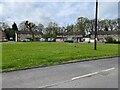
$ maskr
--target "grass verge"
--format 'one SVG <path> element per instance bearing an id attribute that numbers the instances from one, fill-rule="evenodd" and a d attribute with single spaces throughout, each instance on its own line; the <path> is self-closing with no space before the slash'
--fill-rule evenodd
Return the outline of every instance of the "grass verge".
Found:
<path id="1" fill-rule="evenodd" d="M 87 59 L 91 59 L 89 60 L 105 57 L 109 57 L 118 56 L 118 44 L 98 44 L 97 46 L 97 50 L 93 50 L 93 43 L 77 43 L 77 47 L 74 47 L 74 43 L 66 43 L 48 42 L 26 42 L 28 43 L 23 42 L 11 43 L 7 42 L 2 44 L 2 71 L 6 71 L 20 69 L 28 68 L 33 67 L 42 66 L 46 66 L 58 64 L 67 62 L 80 61 Z"/>

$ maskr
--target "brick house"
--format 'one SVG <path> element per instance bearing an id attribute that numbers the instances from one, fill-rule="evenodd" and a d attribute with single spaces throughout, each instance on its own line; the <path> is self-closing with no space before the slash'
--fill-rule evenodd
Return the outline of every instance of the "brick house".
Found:
<path id="1" fill-rule="evenodd" d="M 16 37 L 16 41 L 20 41 L 26 39 L 32 39 L 32 33 L 29 31 L 17 31 L 15 35 Z M 38 40 L 42 37 L 43 33 L 38 31 L 34 31 L 35 40 L 38 41 L 40 41 Z"/>
<path id="2" fill-rule="evenodd" d="M 83 41 L 83 38 L 91 38 L 89 39 L 94 40 L 94 32 L 90 33 L 90 35 L 86 37 L 83 36 L 84 33 L 78 32 L 77 31 L 76 37 L 74 33 L 58 33 L 56 39 L 56 41 L 61 42 L 65 41 L 66 40 L 74 39 L 75 36 L 77 40 L 77 42 L 79 42 Z M 99 42 L 105 42 L 105 38 L 109 36 L 110 37 L 111 37 L 117 41 L 120 41 L 119 37 L 120 39 L 120 31 L 98 31 L 97 34 L 97 38 Z"/>
<path id="3" fill-rule="evenodd" d="M 104 42 L 106 37 L 109 37 L 107 36 L 111 37 L 117 41 L 120 41 L 119 37 L 120 39 L 120 31 L 98 31 L 97 34 L 97 38 L 100 42 Z M 93 33 L 92 31 L 91 36 L 90 38 L 94 39 L 94 31 Z"/>
<path id="4" fill-rule="evenodd" d="M 1 30 L 0 31 L 0 41 L 7 41 L 6 34 L 6 33 Z"/>
<path id="5" fill-rule="evenodd" d="M 83 33 L 81 32 L 74 33 L 70 33 L 66 32 L 67 33 L 57 33 L 56 41 L 59 42 L 63 42 L 67 40 L 76 40 L 77 42 L 81 42 L 82 36 L 83 38 Z"/>

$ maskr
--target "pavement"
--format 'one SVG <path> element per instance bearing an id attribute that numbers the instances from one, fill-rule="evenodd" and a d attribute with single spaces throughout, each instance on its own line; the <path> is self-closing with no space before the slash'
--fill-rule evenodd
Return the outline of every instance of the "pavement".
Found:
<path id="1" fill-rule="evenodd" d="M 4 73 L 2 73 L 2 88 L 118 88 L 118 57 L 113 58 L 104 59 L 89 61 L 73 63 L 60 65 L 51 66 L 47 67 L 30 69 L 26 70 L 16 71 Z"/>

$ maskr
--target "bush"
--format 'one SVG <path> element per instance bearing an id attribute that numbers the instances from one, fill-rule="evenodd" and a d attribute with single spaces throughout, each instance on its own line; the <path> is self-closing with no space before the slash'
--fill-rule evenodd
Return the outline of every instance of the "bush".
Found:
<path id="1" fill-rule="evenodd" d="M 117 41 L 112 37 L 109 36 L 105 38 L 106 42 L 104 43 L 117 43 L 115 44 L 120 43 L 119 41 Z"/>
<path id="2" fill-rule="evenodd" d="M 108 36 L 108 37 L 105 38 L 106 42 L 110 43 L 115 41 L 113 38 Z"/>

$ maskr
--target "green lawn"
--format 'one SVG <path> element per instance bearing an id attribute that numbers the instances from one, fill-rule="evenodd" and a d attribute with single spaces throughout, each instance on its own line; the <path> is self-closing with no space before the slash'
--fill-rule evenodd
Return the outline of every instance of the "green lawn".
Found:
<path id="1" fill-rule="evenodd" d="M 116 44 L 98 44 L 97 51 L 93 50 L 93 43 L 77 43 L 77 47 L 74 47 L 74 43 L 66 43 L 48 42 L 22 42 L 14 43 L 6 42 L 2 44 L 2 67 L 3 71 L 6 70 L 14 69 L 23 68 L 34 66 L 43 66 L 57 64 L 63 62 L 77 59 L 81 60 L 87 58 L 85 59 L 91 58 L 95 58 L 109 56 L 118 56 L 118 45 Z"/>

